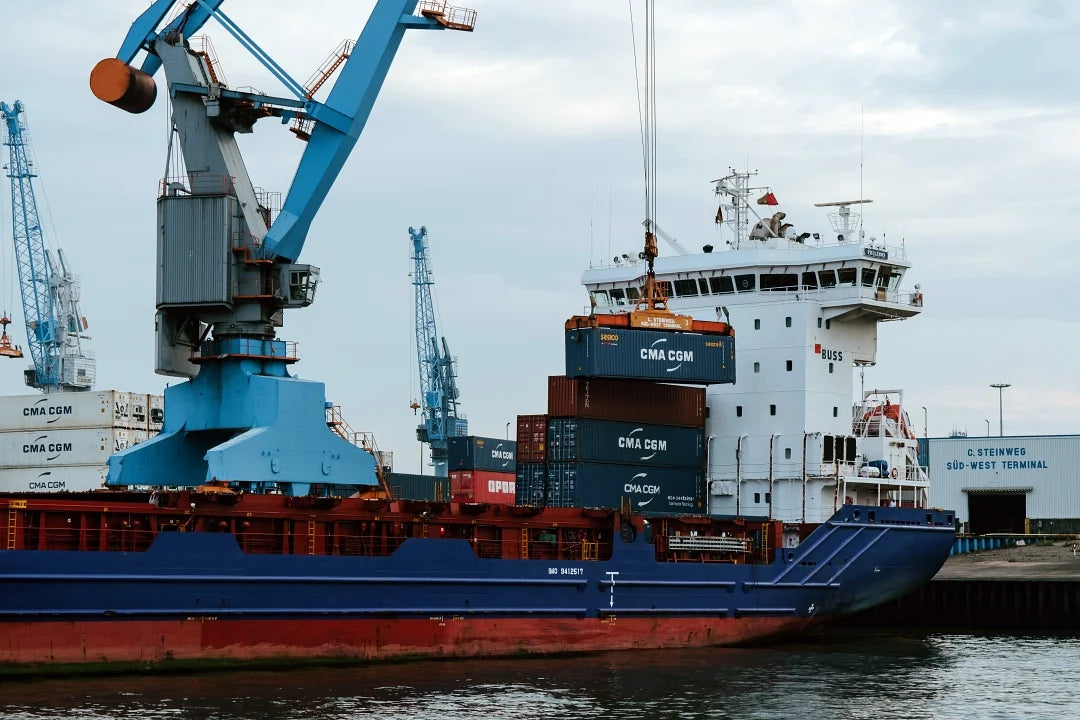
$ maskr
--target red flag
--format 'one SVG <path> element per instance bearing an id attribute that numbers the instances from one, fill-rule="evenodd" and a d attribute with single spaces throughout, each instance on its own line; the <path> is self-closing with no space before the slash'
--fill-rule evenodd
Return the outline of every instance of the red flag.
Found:
<path id="1" fill-rule="evenodd" d="M 779 203 L 775 195 L 771 191 L 767 192 L 755 202 L 760 205 L 766 205 L 775 206 L 779 204 Z"/>

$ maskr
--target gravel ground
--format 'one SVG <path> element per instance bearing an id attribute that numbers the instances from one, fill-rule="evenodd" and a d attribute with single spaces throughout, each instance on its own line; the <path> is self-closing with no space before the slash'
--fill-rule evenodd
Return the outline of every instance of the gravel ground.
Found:
<path id="1" fill-rule="evenodd" d="M 1041 579 L 1072 580 L 1080 579 L 1080 539 L 1027 545 L 950 556 L 935 578 L 939 580 L 958 579 L 994 579 L 1037 580 Z"/>

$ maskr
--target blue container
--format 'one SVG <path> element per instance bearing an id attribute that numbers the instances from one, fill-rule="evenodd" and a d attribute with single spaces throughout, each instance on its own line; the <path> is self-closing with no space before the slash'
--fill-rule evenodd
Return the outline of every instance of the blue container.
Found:
<path id="1" fill-rule="evenodd" d="M 516 496 L 515 501 L 517 505 L 546 506 L 547 468 L 545 463 L 523 463 L 517 466 L 516 479 Z"/>
<path id="2" fill-rule="evenodd" d="M 467 470 L 480 470 L 507 473 L 515 473 L 516 461 L 516 442 L 510 440 L 474 436 L 452 437 L 447 439 L 448 453 L 448 471 Z"/>
<path id="3" fill-rule="evenodd" d="M 587 328 L 567 330 L 565 336 L 567 377 L 598 377 L 652 380 L 669 383 L 712 384 L 735 382 L 735 353 L 734 338 L 729 336 L 679 331 L 659 331 L 624 328 Z"/>
<path id="4" fill-rule="evenodd" d="M 395 498 L 411 500 L 439 502 L 450 502 L 451 493 L 450 478 L 416 474 L 391 472 L 387 474 L 387 481 Z"/>
<path id="5" fill-rule="evenodd" d="M 687 468 L 645 468 L 636 466 L 595 463 L 548 462 L 548 505 L 555 507 L 578 507 L 620 509 L 626 502 L 633 512 L 663 514 L 700 514 L 704 512 L 704 471 Z"/>
<path id="6" fill-rule="evenodd" d="M 700 429 L 673 426 L 575 418 L 553 418 L 548 420 L 547 449 L 549 461 L 578 461 L 612 463 L 626 463 L 652 467 L 680 467 L 701 469 L 704 465 L 704 431 Z"/>

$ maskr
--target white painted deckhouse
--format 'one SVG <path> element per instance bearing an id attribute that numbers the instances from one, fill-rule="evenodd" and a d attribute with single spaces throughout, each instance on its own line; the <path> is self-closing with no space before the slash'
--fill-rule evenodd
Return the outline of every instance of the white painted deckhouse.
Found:
<path id="1" fill-rule="evenodd" d="M 770 189 L 750 186 L 754 173 L 732 171 L 714 183 L 720 203 L 717 219 L 724 232 L 725 247 L 715 253 L 710 245 L 691 253 L 657 228 L 677 254 L 659 256 L 655 263 L 657 279 L 667 284 L 670 310 L 704 320 L 726 320 L 735 327 L 737 382 L 708 388 L 708 505 L 712 514 L 772 517 L 787 522 L 823 522 L 843 503 L 926 507 L 928 475 L 918 463 L 917 444 L 901 391 L 894 389 L 855 390 L 856 369 L 876 362 L 878 323 L 915 317 L 923 310 L 919 286 L 903 292 L 903 279 L 910 267 L 903 245 L 889 246 L 864 234 L 856 208 L 871 200 L 819 203 L 830 209 L 831 233 L 807 232 L 788 223 Z M 628 312 L 634 307 L 646 271 L 636 254 L 616 256 L 610 265 L 587 269 L 582 278 L 597 312 Z"/>

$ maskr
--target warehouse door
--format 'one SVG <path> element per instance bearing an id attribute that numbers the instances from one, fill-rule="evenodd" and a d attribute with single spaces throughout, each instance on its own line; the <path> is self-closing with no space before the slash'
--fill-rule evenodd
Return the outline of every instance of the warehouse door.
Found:
<path id="1" fill-rule="evenodd" d="M 1021 492 L 1015 493 L 968 493 L 968 504 L 969 531 L 974 534 L 1001 533 L 1024 533 L 1026 513 L 1026 494 Z"/>

